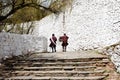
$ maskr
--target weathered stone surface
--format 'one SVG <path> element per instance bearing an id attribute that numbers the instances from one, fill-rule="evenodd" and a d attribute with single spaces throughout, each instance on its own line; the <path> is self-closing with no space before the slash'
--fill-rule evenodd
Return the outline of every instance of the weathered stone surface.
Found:
<path id="1" fill-rule="evenodd" d="M 46 52 L 47 50 L 47 39 L 44 37 L 40 36 L 26 35 L 13 34 L 7 33 L 0 33 L 0 58 L 7 56 L 18 55 L 25 54 L 29 52 Z"/>
<path id="2" fill-rule="evenodd" d="M 52 79 L 71 80 L 85 80 L 83 79 L 92 80 L 113 80 L 119 80 L 119 78 L 112 77 L 114 76 L 113 72 L 115 72 L 112 67 L 112 69 L 111 70 L 112 65 L 111 64 L 110 66 L 111 62 L 109 62 L 108 57 L 103 57 L 106 55 L 96 54 L 94 53 L 89 51 L 88 53 L 82 52 L 75 52 L 77 53 L 72 52 L 58 53 L 58 52 L 53 54 L 47 53 L 39 54 L 33 54 L 28 58 L 25 60 L 18 60 L 20 61 L 16 63 L 16 59 L 15 62 L 11 62 L 13 65 L 14 63 L 13 70 L 8 77 L 6 77 L 5 78 L 5 80 L 8 79 L 16 80 L 27 79 L 25 80 L 34 79 L 43 80 L 48 79 Z M 6 67 L 7 73 L 4 74 L 5 77 L 6 76 L 8 72 L 12 70 L 8 67 L 7 69 Z M 75 54 L 74 59 L 71 59 L 71 54 Z M 90 54 L 92 54 L 87 57 L 85 56 L 89 53 Z M 76 58 L 75 56 L 79 56 L 77 55 L 81 56 L 80 58 Z M 32 65 L 36 63 L 40 64 L 42 65 Z M 104 61 L 108 61 L 107 63 L 103 63 Z M 56 57 L 59 56 L 61 57 L 61 59 Z M 119 77 L 119 75 L 115 75 L 117 77 Z M 81 65 L 84 63 L 86 65 Z M 81 64 L 79 65 L 74 65 L 76 64 Z M 106 66 L 101 66 L 103 64 Z M 95 62 L 95 63 L 92 62 L 96 61 Z M 93 64 L 92 65 L 92 66 L 89 65 Z M 65 56 L 60 56 L 63 55 Z M 92 64 L 87 64 L 90 63 Z M 84 53 L 86 54 L 83 54 Z M 14 61 L 14 58 L 13 59 Z M 45 59 L 42 59 L 43 58 Z M 50 58 L 52 59 L 49 59 Z M 54 64 L 56 65 L 53 65 Z M 63 65 L 64 64 L 66 65 Z M 100 65 L 97 65 L 98 64 Z"/>
<path id="3" fill-rule="evenodd" d="M 103 53 L 108 54 L 106 55 L 110 56 L 111 60 L 114 64 L 118 72 L 120 72 L 120 43 L 115 43 L 117 44 L 114 44 L 103 49 Z"/>

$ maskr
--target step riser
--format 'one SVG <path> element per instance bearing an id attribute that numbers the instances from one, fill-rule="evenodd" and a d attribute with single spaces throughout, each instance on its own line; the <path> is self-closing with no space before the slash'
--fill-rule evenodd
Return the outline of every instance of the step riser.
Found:
<path id="1" fill-rule="evenodd" d="M 36 71 L 40 70 L 41 71 L 45 71 L 58 70 L 71 71 L 88 71 L 96 69 L 94 68 L 90 68 L 86 69 L 82 68 L 84 69 L 77 68 L 79 69 L 70 68 L 72 69 L 61 69 L 63 68 L 56 69 L 52 68 L 54 69 L 23 69 L 26 71 L 32 71 L 32 70 Z"/>
<path id="2" fill-rule="evenodd" d="M 31 73 L 23 73 L 21 74 L 17 73 L 19 74 L 15 73 L 17 74 L 12 74 L 12 76 L 27 76 L 34 75 L 38 77 L 52 76 L 53 77 L 72 77 L 70 76 L 75 77 L 80 77 L 78 76 L 83 77 L 89 76 L 90 77 L 99 76 L 103 76 L 103 73 L 50 73 L 52 74 L 46 73 L 44 74 L 40 73 L 42 74 L 38 73 L 37 74 L 33 73 L 35 74 Z"/>
<path id="3" fill-rule="evenodd" d="M 13 69 L 13 70 L 22 71 L 39 71 L 37 70 L 42 71 L 48 71 L 59 70 L 70 71 L 74 70 L 72 71 L 92 71 L 96 69 L 96 67 L 92 66 L 88 67 L 90 66 L 86 67 L 82 66 L 84 67 L 75 67 L 71 66 L 71 69 L 69 65 L 69 68 L 65 67 L 67 68 L 63 67 L 55 67 L 57 66 L 53 67 L 47 66 L 49 67 L 43 68 L 45 67 L 30 67 L 24 68 L 26 67 L 20 68 L 22 67 L 14 68 Z M 5 68 L 5 70 L 10 71 L 12 69 L 8 67 L 9 68 Z"/>
<path id="4" fill-rule="evenodd" d="M 82 68 L 84 69 L 61 69 L 63 68 L 56 69 L 52 68 L 54 69 L 13 69 L 13 70 L 22 71 L 39 71 L 37 70 L 42 71 L 54 71 L 52 70 L 56 71 L 58 70 L 71 71 L 92 71 L 96 69 L 94 68 L 90 68 L 86 69 Z M 6 69 L 7 71 L 11 71 L 12 69 Z"/>
<path id="5" fill-rule="evenodd" d="M 67 60 L 63 59 L 57 59 L 59 60 L 51 59 L 34 59 L 28 60 L 30 59 L 22 61 L 18 61 L 19 63 L 28 62 L 44 62 L 42 63 L 47 62 L 82 62 L 95 61 L 100 61 L 108 58 L 106 57 L 103 57 L 99 58 L 89 58 L 75 59 L 65 59 Z"/>
<path id="6" fill-rule="evenodd" d="M 27 79 L 23 78 L 9 78 L 6 80 L 103 80 L 104 76 L 101 77 L 93 78 L 94 77 L 90 78 L 83 78 L 85 77 L 78 78 L 74 77 L 70 78 L 69 77 L 63 78 L 57 77 L 59 78 L 56 77 L 55 79 L 54 77 L 52 78 L 53 77 L 43 78 L 38 77 L 40 78 L 36 77 L 38 78 L 25 78 Z"/>
<path id="7" fill-rule="evenodd" d="M 79 64 L 79 63 L 74 64 L 76 63 L 73 64 L 69 63 L 71 64 L 67 63 L 63 63 L 65 64 L 59 63 L 51 63 L 53 64 L 48 63 L 46 64 L 42 63 L 34 64 L 36 63 L 32 64 L 27 63 L 21 64 L 12 64 L 15 66 L 22 66 L 20 65 L 24 66 L 35 67 L 48 66 L 87 66 L 85 65 L 90 66 L 104 66 L 109 62 L 98 63 L 100 62 L 96 63 L 83 63 Z"/>

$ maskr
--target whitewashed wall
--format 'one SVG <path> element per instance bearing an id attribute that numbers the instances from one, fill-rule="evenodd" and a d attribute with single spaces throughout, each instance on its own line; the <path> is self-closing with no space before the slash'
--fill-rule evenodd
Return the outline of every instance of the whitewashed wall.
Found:
<path id="1" fill-rule="evenodd" d="M 35 21 L 37 22 L 35 24 L 36 28 L 33 33 L 35 35 L 43 35 L 49 39 L 52 33 L 55 33 L 58 39 L 59 37 L 59 36 L 63 35 L 64 31 L 69 37 L 69 40 L 68 51 L 72 51 L 86 49 L 102 48 L 109 45 L 113 44 L 119 41 L 120 41 L 120 32 L 119 23 L 115 23 L 118 22 L 120 19 L 120 1 L 118 0 L 74 0 L 72 5 L 70 9 L 65 12 L 65 19 L 62 17 L 64 17 L 63 13 L 58 14 L 60 15 L 55 15 L 53 14 L 46 17 L 39 21 Z M 61 44 L 58 40 L 57 45 L 57 50 L 60 51 L 61 51 Z M 49 44 L 49 41 L 48 42 Z"/>
<path id="2" fill-rule="evenodd" d="M 37 37 L 39 36 L 28 35 L 24 35 L 14 34 L 6 33 L 2 32 L 4 33 L 0 33 L 0 59 L 3 57 L 7 56 L 18 55 L 25 54 L 29 52 L 46 52 L 47 50 L 47 46 L 46 48 L 47 44 L 47 39 L 44 37 L 41 36 Z"/>

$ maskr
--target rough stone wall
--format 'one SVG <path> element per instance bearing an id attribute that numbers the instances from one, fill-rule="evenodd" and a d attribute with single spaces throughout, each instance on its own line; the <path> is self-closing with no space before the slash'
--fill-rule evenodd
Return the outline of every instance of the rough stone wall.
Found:
<path id="1" fill-rule="evenodd" d="M 43 35 L 49 39 L 50 38 L 52 33 L 56 33 L 54 34 L 58 37 L 57 38 L 65 33 L 69 36 L 69 40 L 68 51 L 84 50 L 89 49 L 99 48 L 103 48 L 106 46 L 111 45 L 119 41 L 120 41 L 120 27 L 119 29 L 120 22 L 119 24 L 120 16 L 120 1 L 118 0 L 73 0 L 73 3 L 70 9 L 65 12 L 65 14 L 63 13 L 58 14 L 60 15 L 55 15 L 53 14 L 46 17 L 39 21 L 38 22 L 37 20 L 35 24 L 36 28 L 33 33 L 33 34 L 38 35 Z M 57 51 L 62 51 L 61 44 L 58 40 L 57 43 Z M 48 46 L 50 41 L 48 39 Z"/>
<path id="2" fill-rule="evenodd" d="M 114 64 L 118 72 L 120 72 L 120 42 L 106 47 L 102 50 L 102 54 L 103 53 L 107 54 L 110 58 L 111 60 Z"/>
<path id="3" fill-rule="evenodd" d="M 2 32 L 4 33 L 0 33 L 0 59 L 6 56 L 18 55 L 25 54 L 29 52 L 46 52 L 47 50 L 47 39 L 44 37 L 29 35 L 22 35 L 16 34 L 6 33 Z"/>

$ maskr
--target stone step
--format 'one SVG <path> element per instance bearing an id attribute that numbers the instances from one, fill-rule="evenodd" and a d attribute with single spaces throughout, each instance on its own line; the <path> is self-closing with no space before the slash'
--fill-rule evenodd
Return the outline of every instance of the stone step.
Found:
<path id="1" fill-rule="evenodd" d="M 5 78 L 5 80 L 101 80 L 105 78 L 105 76 L 101 76 L 87 77 L 42 77 L 28 76 L 19 76 L 17 77 Z"/>
<path id="2" fill-rule="evenodd" d="M 36 71 L 39 70 L 43 71 L 47 70 L 51 71 L 49 70 L 80 70 L 78 71 L 82 70 L 80 71 L 85 70 L 83 71 L 89 70 L 93 70 L 97 67 L 95 66 L 52 66 L 38 67 L 26 67 L 20 66 L 22 67 L 13 67 L 14 70 L 23 70 L 28 71 L 32 70 Z M 9 70 L 9 68 L 6 69 Z"/>
<path id="3" fill-rule="evenodd" d="M 42 74 L 49 73 L 95 73 L 104 72 L 106 70 L 102 70 L 90 71 L 66 71 L 62 70 L 64 71 L 59 70 L 61 71 L 57 70 L 59 71 L 15 71 L 11 73 L 44 73 Z"/>
<path id="4" fill-rule="evenodd" d="M 21 59 L 7 61 L 14 66 L 10 67 L 4 67 L 5 71 L 4 73 L 8 73 L 6 75 L 7 75 L 6 77 L 10 77 L 9 78 L 5 78 L 7 80 L 7 79 L 10 80 L 101 80 L 107 76 L 108 74 L 105 69 L 106 64 L 109 63 L 108 57 L 104 56 L 100 57 L 84 58 L 67 59 L 63 59 L 47 58 L 29 58 L 29 59 L 27 58 L 23 60 Z M 4 77 L 6 76 L 4 74 Z"/>
<path id="5" fill-rule="evenodd" d="M 55 66 L 53 65 L 58 66 L 67 66 L 65 65 L 69 66 L 67 65 L 71 66 L 69 65 L 78 66 L 92 65 L 96 65 L 100 66 L 98 65 L 102 66 L 106 65 L 106 64 L 110 62 L 108 61 L 90 61 L 88 62 L 33 62 L 35 63 L 28 62 L 30 63 L 26 62 L 17 64 L 19 63 L 11 63 L 15 66 L 21 66 L 19 65 L 26 66 L 32 66 L 30 67 L 35 66 Z"/>
<path id="6" fill-rule="evenodd" d="M 37 62 L 35 61 L 42 62 L 57 62 L 55 61 L 60 62 L 82 62 L 87 61 L 85 62 L 90 61 L 94 61 L 105 60 L 109 58 L 106 56 L 101 56 L 103 57 L 98 57 L 88 58 L 90 57 L 86 58 L 82 58 L 68 59 L 62 59 L 48 58 L 32 58 L 24 60 L 23 62 Z M 22 62 L 22 60 L 18 61 L 21 62 Z"/>
<path id="7" fill-rule="evenodd" d="M 82 66 L 84 67 L 80 66 L 62 66 L 64 67 L 56 66 L 49 66 L 45 67 L 24 67 L 23 70 L 45 70 L 43 71 L 48 70 L 70 70 L 68 71 L 73 70 L 90 70 L 88 69 L 92 70 L 96 68 L 96 66 Z"/>
<path id="8" fill-rule="evenodd" d="M 80 66 L 81 64 L 81 66 L 85 65 L 89 65 L 92 64 L 90 65 L 94 64 L 98 64 L 96 63 L 101 64 L 105 64 L 109 62 L 107 61 L 90 61 L 88 62 L 64 62 L 66 63 L 60 62 L 56 62 L 52 63 L 48 62 L 44 63 L 36 62 L 32 64 L 35 65 L 47 65 L 45 66 L 50 65 L 73 65 Z"/>
<path id="9" fill-rule="evenodd" d="M 42 77 L 40 76 L 44 77 L 42 76 L 57 76 L 55 77 L 60 76 L 94 76 L 99 75 L 99 76 L 104 74 L 104 70 L 100 70 L 90 71 L 63 71 L 65 70 L 61 71 L 63 70 L 56 71 L 52 70 L 54 71 L 16 71 L 12 72 L 13 76 L 28 76 L 33 75 Z"/>

